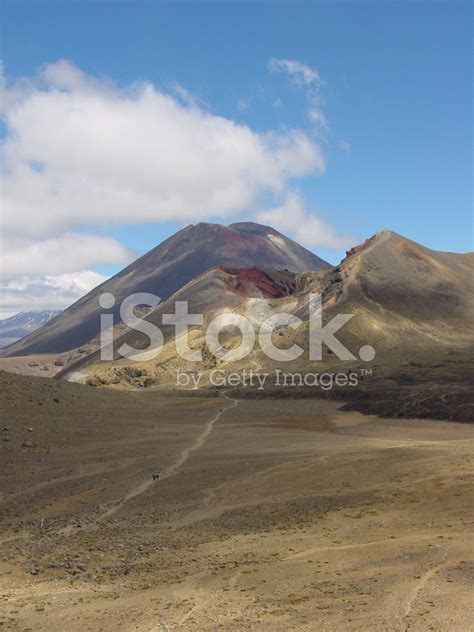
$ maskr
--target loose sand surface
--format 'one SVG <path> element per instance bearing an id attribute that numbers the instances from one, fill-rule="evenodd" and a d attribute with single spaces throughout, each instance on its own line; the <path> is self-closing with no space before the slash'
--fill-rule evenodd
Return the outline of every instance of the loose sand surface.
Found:
<path id="1" fill-rule="evenodd" d="M 462 632 L 472 629 L 473 514 L 473 433 L 470 425 L 438 421 L 381 419 L 339 410 L 336 403 L 314 399 L 245 401 L 231 397 L 164 397 L 153 392 L 125 393 L 1 373 L 1 477 L 0 589 L 2 601 L 1 627 L 6 630 L 71 631 L 246 630 L 417 631 L 428 630 Z M 30 437 L 35 447 L 21 446 Z"/>

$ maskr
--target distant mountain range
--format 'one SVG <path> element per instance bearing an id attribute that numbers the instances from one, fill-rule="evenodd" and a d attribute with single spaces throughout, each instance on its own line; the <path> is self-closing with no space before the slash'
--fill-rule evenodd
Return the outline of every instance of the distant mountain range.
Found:
<path id="1" fill-rule="evenodd" d="M 33 311 L 21 312 L 7 318 L 0 320 L 0 348 L 3 348 L 30 334 L 44 325 L 52 319 L 60 314 L 62 310 L 43 310 L 39 311 Z"/>
<path id="2" fill-rule="evenodd" d="M 204 314 L 208 320 L 226 308 L 246 312 L 254 299 L 263 298 L 279 301 L 282 308 L 307 320 L 307 303 L 309 295 L 317 290 L 322 293 L 326 311 L 360 314 L 359 318 L 345 328 L 344 333 L 360 341 L 377 342 L 380 349 L 409 344 L 415 348 L 438 341 L 447 342 L 472 337 L 474 305 L 471 287 L 474 255 L 440 252 L 428 249 L 391 231 L 382 231 L 351 250 L 338 266 L 331 265 L 270 227 L 252 223 L 224 225 L 200 223 L 186 227 L 131 264 L 122 271 L 87 294 L 62 313 L 50 311 L 19 314 L 2 322 L 0 331 L 3 337 L 20 338 L 1 354 L 8 357 L 36 354 L 61 354 L 81 348 L 81 361 L 96 350 L 102 309 L 98 300 L 101 293 L 110 292 L 117 298 L 113 309 L 117 331 L 117 346 L 125 342 L 140 349 L 148 343 L 148 337 L 120 325 L 119 309 L 121 300 L 133 293 L 150 292 L 160 297 L 162 302 L 146 315 L 146 319 L 162 327 L 162 314 L 174 311 L 174 301 L 188 301 L 190 311 Z"/>
<path id="3" fill-rule="evenodd" d="M 190 334 L 191 347 L 203 353 L 199 371 L 208 374 L 214 368 L 270 371 L 278 365 L 265 355 L 257 342 L 248 358 L 234 364 L 223 355 L 216 357 L 209 352 L 205 334 L 207 322 L 232 310 L 251 320 L 258 329 L 263 319 L 276 311 L 294 314 L 303 322 L 297 327 L 281 327 L 276 335 L 277 346 L 285 350 L 296 344 L 307 350 L 309 301 L 314 292 L 322 295 L 325 323 L 338 314 L 354 314 L 336 336 L 353 353 L 353 359 L 343 363 L 325 346 L 322 363 L 310 361 L 306 353 L 282 368 L 296 372 L 359 370 L 368 366 L 375 377 L 356 389 L 331 392 L 343 400 L 349 398 L 362 410 L 379 414 L 466 420 L 474 416 L 470 402 L 471 365 L 470 358 L 474 343 L 473 253 L 459 254 L 432 250 L 391 231 L 382 231 L 349 251 L 339 265 L 334 267 L 270 227 L 250 223 L 229 225 L 201 224 L 186 227 L 91 292 L 55 318 L 3 351 L 4 359 L 44 353 L 44 361 L 61 368 L 58 376 L 68 377 L 73 373 L 95 385 L 121 385 L 126 387 L 173 386 L 177 369 L 194 371 L 197 365 L 183 361 L 176 351 L 173 326 L 163 324 L 163 315 L 175 312 L 175 301 L 188 301 L 190 312 L 204 314 L 204 327 L 195 327 Z M 162 297 L 159 306 L 140 313 L 146 320 L 160 327 L 164 335 L 164 348 L 157 358 L 135 362 L 117 356 L 114 363 L 100 361 L 99 347 L 100 315 L 99 295 L 105 291 L 115 294 L 115 351 L 124 343 L 135 349 L 147 349 L 149 337 L 122 324 L 118 315 L 119 303 L 131 293 L 150 292 Z M 229 350 L 239 345 L 240 334 L 230 331 L 223 334 L 222 349 Z M 366 354 L 369 346 L 375 348 L 376 356 Z"/>

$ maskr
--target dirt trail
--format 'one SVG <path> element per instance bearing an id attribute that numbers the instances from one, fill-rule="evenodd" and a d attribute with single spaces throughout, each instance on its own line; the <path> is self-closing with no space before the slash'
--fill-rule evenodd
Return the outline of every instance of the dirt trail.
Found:
<path id="1" fill-rule="evenodd" d="M 50 488 L 61 483 L 77 481 L 100 475 L 115 473 L 129 468 L 137 459 L 133 457 L 124 462 L 120 466 L 114 467 L 98 467 L 87 470 L 85 465 L 81 465 L 79 469 L 76 473 L 46 480 L 18 491 L 9 495 L 9 499 L 16 498 L 30 494 L 45 489 Z"/>
<path id="2" fill-rule="evenodd" d="M 443 569 L 454 565 L 462 561 L 458 559 L 449 559 L 448 554 L 455 544 L 454 542 L 443 551 L 442 561 L 432 567 L 422 575 L 414 587 L 410 592 L 407 597 L 401 617 L 401 631 L 406 632 L 410 627 L 406 619 L 410 614 L 421 592 L 426 586 L 430 580 L 436 576 Z"/>
<path id="3" fill-rule="evenodd" d="M 189 458 L 191 454 L 203 446 L 212 431 L 215 424 L 224 412 L 238 406 L 238 400 L 230 398 L 225 394 L 223 395 L 232 402 L 229 405 L 220 409 L 216 415 L 208 421 L 202 432 L 189 447 L 183 450 L 177 460 L 170 465 L 161 475 L 159 481 L 154 481 L 151 477 L 145 481 L 136 488 L 128 493 L 121 501 L 98 516 L 94 522 L 97 522 L 109 517 L 114 514 L 126 504 L 130 500 L 144 493 L 150 486 L 177 474 L 179 469 Z"/>
<path id="4" fill-rule="evenodd" d="M 29 532 L 23 531 L 25 532 L 20 532 L 12 535 L 4 536 L 0 537 L 0 545 L 16 540 L 29 538 L 31 534 Z"/>
<path id="5" fill-rule="evenodd" d="M 225 392 L 222 396 L 231 401 L 230 405 L 221 408 L 217 414 L 207 422 L 202 432 L 189 447 L 183 450 L 177 460 L 162 472 L 159 480 L 148 479 L 132 490 L 117 503 L 100 514 L 87 526 L 90 527 L 94 525 L 98 522 L 113 515 L 129 501 L 145 492 L 150 486 L 165 479 L 176 475 L 180 467 L 187 461 L 191 454 L 203 446 L 208 437 L 212 431 L 215 424 L 224 412 L 238 406 L 238 399 L 230 398 Z M 0 544 L 19 539 L 25 539 L 32 536 L 30 532 L 23 532 L 6 536 L 0 538 Z M 72 523 L 56 531 L 56 532 L 62 535 L 69 535 L 76 529 Z M 74 475 L 70 477 L 63 477 L 57 480 L 73 480 L 77 478 L 83 478 L 89 475 L 81 473 L 78 475 Z M 116 471 L 123 468 L 115 468 Z"/>
<path id="6" fill-rule="evenodd" d="M 422 534 L 418 533 L 416 534 L 410 534 L 397 537 L 392 537 L 374 541 L 334 546 L 332 545 L 309 548 L 282 559 L 284 562 L 302 558 L 318 552 L 335 550 L 339 551 L 344 550 L 356 549 L 387 544 L 393 544 L 400 541 L 408 541 L 412 540 L 415 542 L 426 539 L 431 540 L 436 537 L 433 533 Z M 461 533 L 452 533 L 451 537 L 465 537 L 465 534 Z M 440 568 L 445 565 L 443 564 Z"/>

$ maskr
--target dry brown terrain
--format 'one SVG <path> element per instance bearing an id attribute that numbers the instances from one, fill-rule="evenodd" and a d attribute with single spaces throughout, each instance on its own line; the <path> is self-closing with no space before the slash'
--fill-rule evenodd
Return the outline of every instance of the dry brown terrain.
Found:
<path id="1" fill-rule="evenodd" d="M 29 356 L 19 356 L 8 358 L 0 358 L 0 369 L 5 371 L 22 375 L 28 375 L 40 377 L 47 376 L 52 377 L 58 373 L 62 368 L 61 366 L 55 366 L 54 362 L 58 356 L 56 355 L 33 355 Z"/>
<path id="2" fill-rule="evenodd" d="M 470 425 L 426 420 L 381 419 L 339 410 L 337 403 L 315 399 L 282 399 L 238 400 L 227 397 L 167 397 L 155 391 L 123 392 L 0 373 L 1 438 L 1 584 L 3 630 L 112 630 L 135 631 L 176 630 L 355 630 L 428 630 L 461 632 L 472 629 L 473 516 L 472 460 L 473 434 Z M 161 471 L 162 479 L 153 482 L 152 472 Z M 34 440 L 33 447 L 21 446 L 27 438 Z"/>

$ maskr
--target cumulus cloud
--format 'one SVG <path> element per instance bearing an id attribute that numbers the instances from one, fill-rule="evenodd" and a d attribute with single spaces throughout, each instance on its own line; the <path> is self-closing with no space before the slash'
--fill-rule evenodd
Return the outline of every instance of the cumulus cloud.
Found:
<path id="1" fill-rule="evenodd" d="M 291 82 L 296 85 L 304 88 L 308 103 L 307 113 L 309 120 L 316 124 L 321 130 L 326 131 L 329 129 L 328 121 L 323 111 L 323 100 L 321 94 L 321 89 L 324 83 L 318 70 L 307 65 L 297 60 L 273 58 L 268 62 L 268 70 L 273 73 L 283 72 L 288 75 Z"/>
<path id="2" fill-rule="evenodd" d="M 58 309 L 63 309 L 70 305 L 99 284 L 108 278 L 91 270 L 84 270 L 79 272 L 56 275 L 34 276 L 23 276 L 0 284 L 0 303 L 2 307 L 2 313 L 7 315 L 27 310 Z"/>
<path id="3" fill-rule="evenodd" d="M 20 230 L 31 235 L 42 236 L 84 225 L 152 221 L 204 219 L 217 216 L 224 217 L 249 208 L 265 193 L 281 193 L 289 180 L 324 170 L 324 162 L 320 149 L 305 132 L 295 129 L 257 133 L 246 126 L 212 113 L 194 103 L 160 91 L 153 84 L 143 83 L 120 88 L 108 80 L 91 77 L 70 63 L 64 61 L 45 66 L 36 78 L 6 85 L 3 116 L 7 130 L 1 151 L 4 170 L 3 193 L 3 230 L 8 233 Z"/>
<path id="4" fill-rule="evenodd" d="M 2 255 L 0 267 L 0 281 L 7 281 L 17 277 L 37 275 L 55 275 L 59 269 L 64 273 L 75 272 L 94 265 L 125 264 L 132 260 L 133 253 L 117 241 L 111 237 L 89 234 L 65 234 L 60 236 L 38 241 L 33 241 L 20 237 L 0 240 Z"/>
<path id="5" fill-rule="evenodd" d="M 303 201 L 299 195 L 293 193 L 288 195 L 284 203 L 276 208 L 260 212 L 257 217 L 258 221 L 269 224 L 284 233 L 291 234 L 297 242 L 309 248 L 323 247 L 337 249 L 348 248 L 358 241 L 354 237 L 339 234 L 334 227 L 306 209 Z"/>

